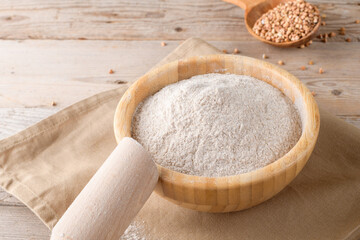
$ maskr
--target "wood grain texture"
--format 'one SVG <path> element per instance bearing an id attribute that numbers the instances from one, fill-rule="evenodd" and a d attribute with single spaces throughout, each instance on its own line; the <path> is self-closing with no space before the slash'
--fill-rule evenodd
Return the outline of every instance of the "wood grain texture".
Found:
<path id="1" fill-rule="evenodd" d="M 26 107 L 53 108 L 50 103 L 54 100 L 57 104 L 56 108 L 60 109 L 91 95 L 118 87 L 117 83 L 132 82 L 147 71 L 170 52 L 178 46 L 179 41 L 167 41 L 167 47 L 161 47 L 160 41 L 37 41 L 27 40 L 22 42 L 8 41 L 0 41 L 0 75 L 0 107 Z M 259 42 L 215 41 L 212 44 L 220 49 L 226 49 L 231 53 L 235 47 L 240 50 L 240 54 L 260 59 L 263 53 L 270 57 L 266 61 L 276 64 L 280 59 L 285 62 L 284 68 L 296 76 L 307 85 L 309 89 L 316 92 L 316 100 L 330 112 L 337 115 L 360 115 L 360 93 L 359 78 L 360 52 L 359 43 L 316 43 L 305 49 L 294 48 L 290 49 L 279 49 Z M 324 74 L 317 73 L 320 66 L 325 70 Z M 114 69 L 115 74 L 108 74 L 109 69 Z M 304 71 L 299 69 L 303 65 L 308 68 Z M 312 65 L 307 64 L 310 59 L 316 64 Z M 334 89 L 340 91 L 338 95 L 333 94 Z"/>
<path id="2" fill-rule="evenodd" d="M 50 236 L 50 232 L 48 228 L 25 206 L 0 206 L 0 239 L 3 240 L 48 240 Z"/>
<path id="3" fill-rule="evenodd" d="M 6 192 L 1 188 L 0 191 L 0 207 L 11 206 L 20 206 L 24 207 L 23 203 L 22 203 L 16 198 Z"/>
<path id="4" fill-rule="evenodd" d="M 71 39 L 132 40 L 151 40 L 164 39 L 181 40 L 191 37 L 200 37 L 206 40 L 253 40 L 252 36 L 247 32 L 244 22 L 244 11 L 237 6 L 217 0 L 200 0 L 196 1 L 188 0 L 179 1 L 173 0 L 159 0 L 149 1 L 145 0 L 125 1 L 100 0 L 92 1 L 68 0 L 61 1 L 57 0 L 51 1 L 35 0 L 29 1 L 22 0 L 3 2 L 0 7 L 0 21 L 1 25 L 0 34 L 0 39 Z M 327 25 L 321 27 L 321 31 L 327 32 L 337 30 L 341 27 L 346 27 L 348 36 L 354 41 L 359 41 L 360 27 L 353 22 L 359 17 L 360 6 L 356 0 L 349 0 L 345 2 L 330 0 L 315 0 L 310 2 L 318 5 L 320 11 L 327 16 L 325 20 Z M 344 36 L 338 36 L 331 41 L 343 41 Z"/>
<path id="5" fill-rule="evenodd" d="M 2 139 L 10 136 L 21 130 L 22 130 L 32 125 L 53 114 L 58 111 L 57 108 L 0 108 L 0 139 Z M 1 198 L 1 192 L 0 194 L 0 200 Z"/>
<path id="6" fill-rule="evenodd" d="M 167 85 L 186 79 L 196 75 L 212 73 L 228 73 L 252 76 L 276 87 L 292 100 L 299 110 L 303 127 L 301 137 L 295 146 L 286 154 L 274 162 L 262 168 L 242 174 L 215 178 L 183 174 L 157 165 L 159 172 L 159 180 L 155 190 L 159 195 L 172 202 L 186 208 L 206 212 L 230 212 L 243 210 L 259 204 L 269 199 L 278 193 L 296 177 L 305 165 L 313 150 L 318 136 L 320 125 L 320 119 L 318 107 L 310 91 L 295 77 L 284 70 L 272 64 L 249 57 L 225 55 L 216 55 L 193 57 L 173 62 L 154 69 L 136 81 L 123 95 L 116 109 L 114 121 L 114 129 L 117 142 L 121 143 L 125 137 L 131 137 L 131 123 L 138 104 Z"/>

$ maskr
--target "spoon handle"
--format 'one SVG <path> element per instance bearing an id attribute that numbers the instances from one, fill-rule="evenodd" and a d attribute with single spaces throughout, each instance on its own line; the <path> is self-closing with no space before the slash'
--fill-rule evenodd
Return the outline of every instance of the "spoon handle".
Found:
<path id="1" fill-rule="evenodd" d="M 151 194 L 158 180 L 158 170 L 150 155 L 138 142 L 131 138 L 123 138 L 119 144 L 77 197 L 55 226 L 52 232 L 51 240 L 119 240 L 121 236 Z"/>
<path id="2" fill-rule="evenodd" d="M 249 6 L 254 6 L 261 2 L 266 1 L 264 0 L 222 0 L 225 2 L 231 3 L 238 6 L 243 9 L 248 9 L 251 7 Z"/>

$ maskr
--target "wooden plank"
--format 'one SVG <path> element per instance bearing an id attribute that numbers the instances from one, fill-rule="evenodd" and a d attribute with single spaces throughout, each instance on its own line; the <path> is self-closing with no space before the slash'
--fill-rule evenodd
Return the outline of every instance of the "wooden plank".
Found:
<path id="1" fill-rule="evenodd" d="M 91 1 L 59 0 L 49 1 L 35 0 L 31 1 L 22 0 L 18 1 L 4 1 L 0 7 L 0 20 L 1 24 L 0 39 L 76 39 L 119 40 L 151 40 L 168 39 L 177 40 L 197 36 L 210 40 L 238 40 L 255 41 L 247 32 L 243 21 L 244 11 L 238 7 L 218 0 L 185 0 L 181 1 L 171 0 L 166 1 L 162 0 L 146 1 L 148 0 L 121 1 L 103 0 Z M 354 41 L 359 41 L 360 27 L 353 22 L 359 17 L 360 7 L 355 0 L 343 2 L 334 0 L 328 1 L 315 0 L 310 2 L 318 5 L 322 13 L 326 15 L 326 25 L 321 28 L 324 33 L 337 30 L 341 27 L 346 27 L 348 36 Z M 343 41 L 344 36 L 338 36 L 330 41 Z"/>
<path id="2" fill-rule="evenodd" d="M 50 233 L 49 229 L 31 212 L 31 210 L 24 206 L 21 207 L 17 206 L 2 206 L 0 209 L 0 240 L 42 240 L 49 239 Z"/>
<path id="3" fill-rule="evenodd" d="M 92 95 L 104 91 L 118 87 L 119 83 L 133 80 L 145 72 L 169 53 L 173 49 L 178 46 L 178 42 L 172 42 L 165 48 L 161 47 L 160 42 L 82 41 L 0 41 L 0 107 L 50 107 L 52 101 L 57 102 L 57 106 L 61 108 Z M 114 70 L 115 74 L 109 74 L 110 69 Z"/>
<path id="4" fill-rule="evenodd" d="M 58 111 L 57 108 L 42 108 L 0 108 L 0 139 L 2 139 L 12 135 L 28 127 L 53 114 Z M 2 196 L 0 191 L 0 205 Z"/>
<path id="5" fill-rule="evenodd" d="M 57 102 L 56 108 L 60 109 L 84 98 L 100 92 L 118 87 L 117 82 L 132 82 L 147 71 L 171 51 L 178 46 L 179 41 L 168 41 L 167 47 L 161 47 L 160 41 L 84 41 L 28 40 L 19 42 L 2 40 L 0 46 L 0 107 L 31 107 L 52 108 L 51 101 Z M 295 48 L 291 49 L 281 49 L 257 42 L 247 42 L 229 41 L 225 42 L 215 41 L 211 43 L 220 49 L 231 51 L 236 47 L 240 50 L 242 55 L 259 58 L 265 53 L 270 57 L 265 60 L 275 64 L 281 59 L 285 62 L 283 68 L 291 72 L 306 84 L 313 91 L 317 93 L 316 100 L 334 115 L 360 115 L 360 68 L 360 50 L 359 43 L 315 43 L 304 49 Z M 325 70 L 324 74 L 317 73 L 320 66 Z M 304 71 L 300 70 L 301 65 L 305 65 L 308 69 Z M 315 64 L 311 66 L 306 63 L 311 59 Z M 115 70 L 114 74 L 108 74 L 110 68 Z"/>
<path id="6" fill-rule="evenodd" d="M 338 115 L 338 117 L 346 121 L 347 122 L 352 124 L 359 128 L 360 128 L 360 115 L 352 115 L 348 116 L 344 115 Z"/>
<path id="7" fill-rule="evenodd" d="M 0 208 L 7 206 L 24 206 L 24 204 L 22 203 L 16 198 L 10 194 L 6 192 L 0 186 Z"/>

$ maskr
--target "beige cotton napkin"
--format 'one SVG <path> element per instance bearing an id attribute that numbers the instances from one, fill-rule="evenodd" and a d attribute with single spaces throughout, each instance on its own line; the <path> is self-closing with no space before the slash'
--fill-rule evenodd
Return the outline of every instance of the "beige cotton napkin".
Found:
<path id="1" fill-rule="evenodd" d="M 321 110 L 321 127 L 318 142 L 309 161 L 303 170 L 293 182 L 275 197 L 253 208 L 236 213 L 218 214 L 202 213 L 182 208 L 163 199 L 153 193 L 135 220 L 143 225 L 147 238 L 154 239 L 360 239 L 360 129 L 353 126 Z M 87 182 L 114 148 L 116 144 L 112 126 L 115 107 L 128 85 L 124 85 L 118 89 L 99 94 L 77 103 L 65 109 L 29 128 L 9 138 L 0 141 L 0 186 L 23 202 L 51 229 Z M 189 39 L 177 48 L 159 64 L 189 56 L 221 53 L 216 48 L 199 39 Z"/>

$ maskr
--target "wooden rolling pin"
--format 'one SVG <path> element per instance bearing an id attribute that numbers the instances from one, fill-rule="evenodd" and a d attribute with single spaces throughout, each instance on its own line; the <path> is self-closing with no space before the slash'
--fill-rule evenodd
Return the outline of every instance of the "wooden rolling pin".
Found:
<path id="1" fill-rule="evenodd" d="M 52 230 L 51 240 L 119 240 L 121 236 L 151 194 L 158 180 L 158 172 L 156 166 L 148 152 L 135 140 L 127 137 L 122 140 L 70 206 Z"/>

